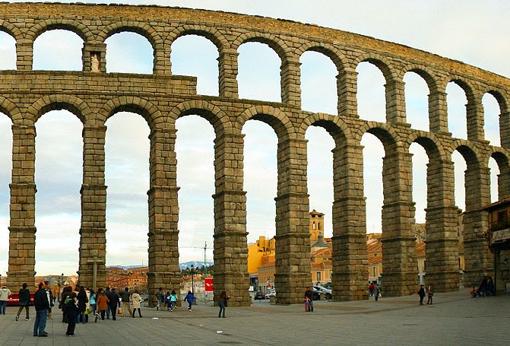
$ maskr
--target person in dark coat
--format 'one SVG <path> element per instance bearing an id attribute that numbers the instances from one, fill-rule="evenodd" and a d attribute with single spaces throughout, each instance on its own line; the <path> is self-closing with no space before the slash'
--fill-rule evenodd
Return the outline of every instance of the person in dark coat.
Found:
<path id="1" fill-rule="evenodd" d="M 29 314 L 30 296 L 30 292 L 28 288 L 26 283 L 23 283 L 22 287 L 19 291 L 19 308 L 16 317 L 16 321 L 18 321 L 21 313 L 24 308 L 26 311 L 26 320 L 29 320 Z"/>
<path id="2" fill-rule="evenodd" d="M 222 291 L 220 294 L 218 301 L 219 311 L 218 317 L 221 318 L 219 317 L 225 318 L 225 310 L 228 304 L 228 300 L 229 298 L 226 293 L 226 291 Z"/>
<path id="3" fill-rule="evenodd" d="M 424 285 L 421 285 L 419 291 L 418 289 L 418 294 L 420 298 L 420 305 L 423 305 L 423 301 L 425 296 L 426 296 L 426 294 L 425 290 Z"/>
<path id="4" fill-rule="evenodd" d="M 65 301 L 67 296 L 70 296 L 72 292 L 72 288 L 71 286 L 67 286 L 63 288 L 61 295 L 59 304 L 59 308 L 63 311 L 63 304 Z M 67 323 L 67 318 L 65 313 L 63 313 L 62 321 L 63 323 Z"/>
<path id="5" fill-rule="evenodd" d="M 80 313 L 80 308 L 76 305 L 77 301 L 77 296 L 75 292 L 71 292 L 71 294 L 66 296 L 66 298 L 63 304 L 63 312 L 66 316 L 68 327 L 66 333 L 67 337 L 75 334 L 74 333 L 78 317 Z"/>
<path id="6" fill-rule="evenodd" d="M 111 291 L 109 287 L 106 287 L 105 292 L 104 292 L 109 302 L 110 300 L 111 302 L 112 295 Z M 111 309 L 110 311 L 110 307 L 108 304 L 108 308 L 106 310 L 106 318 L 109 319 L 110 319 Z"/>
<path id="7" fill-rule="evenodd" d="M 85 313 L 87 304 L 88 302 L 88 298 L 84 287 L 82 285 L 79 290 L 79 292 L 77 296 L 79 313 L 78 316 L 78 321 L 76 322 L 84 323 L 88 322 L 88 317 Z"/>
<path id="8" fill-rule="evenodd" d="M 313 312 L 313 292 L 311 288 L 309 286 L 305 291 L 304 295 L 305 309 L 306 312 Z"/>
<path id="9" fill-rule="evenodd" d="M 184 299 L 188 304 L 188 311 L 192 312 L 192 305 L 195 299 L 194 294 L 190 291 L 188 291 L 188 292 Z"/>
<path id="10" fill-rule="evenodd" d="M 109 309 L 112 315 L 112 320 L 116 320 L 116 316 L 118 307 L 120 302 L 120 298 L 118 294 L 116 293 L 116 289 L 114 288 L 110 291 L 109 304 Z"/>
<path id="11" fill-rule="evenodd" d="M 36 312 L 36 318 L 34 323 L 33 334 L 35 336 L 43 337 L 47 337 L 48 333 L 45 331 L 47 318 L 48 318 L 48 313 L 50 306 L 47 293 L 43 283 L 41 282 L 38 287 L 38 289 L 34 297 L 34 305 Z"/>

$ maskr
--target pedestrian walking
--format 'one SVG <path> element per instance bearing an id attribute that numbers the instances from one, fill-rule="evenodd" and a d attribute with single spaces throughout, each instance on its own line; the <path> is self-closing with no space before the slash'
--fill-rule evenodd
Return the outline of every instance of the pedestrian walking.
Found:
<path id="1" fill-rule="evenodd" d="M 109 302 L 112 298 L 112 296 L 111 291 L 109 287 L 106 287 L 105 292 L 105 294 Z M 109 319 L 111 314 L 110 306 L 108 303 L 108 308 L 106 310 L 106 318 Z"/>
<path id="2" fill-rule="evenodd" d="M 132 304 L 133 308 L 133 312 L 132 310 L 131 315 L 134 319 L 136 310 L 138 310 L 139 317 L 142 318 L 141 311 L 141 305 L 142 299 L 140 295 L 139 294 L 138 290 L 135 290 L 131 297 Z"/>
<path id="3" fill-rule="evenodd" d="M 99 311 L 102 321 L 103 319 L 104 321 L 106 312 L 109 308 L 109 300 L 105 292 L 100 288 L 98 291 L 97 296 L 97 307 Z M 95 320 L 97 323 L 97 314 Z"/>
<path id="4" fill-rule="evenodd" d="M 162 287 L 160 287 L 156 295 L 157 300 L 157 304 L 156 308 L 158 312 L 159 311 L 165 303 L 165 295 Z"/>
<path id="5" fill-rule="evenodd" d="M 420 298 L 420 305 L 423 305 L 423 301 L 426 294 L 424 287 L 424 285 L 420 285 L 420 289 L 418 290 L 418 294 Z"/>
<path id="6" fill-rule="evenodd" d="M 174 308 L 175 309 L 177 302 L 177 296 L 175 290 L 172 290 L 172 291 L 169 297 L 169 308 L 168 308 L 170 312 L 173 312 Z"/>
<path id="7" fill-rule="evenodd" d="M 34 296 L 34 305 L 36 312 L 36 316 L 34 324 L 33 333 L 34 336 L 47 337 L 48 333 L 45 331 L 48 314 L 50 306 L 47 293 L 43 283 L 42 282 L 38 284 L 38 289 Z"/>
<path id="8" fill-rule="evenodd" d="M 379 301 L 378 300 L 381 294 L 380 292 L 380 288 L 378 284 L 376 283 L 374 283 L 374 297 L 375 301 Z"/>
<path id="9" fill-rule="evenodd" d="M 23 283 L 22 288 L 21 287 L 18 294 L 19 298 L 19 308 L 16 317 L 16 321 L 18 321 L 21 313 L 24 308 L 26 312 L 26 320 L 29 320 L 29 314 L 30 296 L 30 292 L 28 288 L 26 283 Z"/>
<path id="10" fill-rule="evenodd" d="M 63 307 L 63 312 L 66 316 L 66 318 L 68 325 L 66 333 L 66 336 L 70 336 L 74 335 L 76 325 L 79 318 L 80 313 L 81 315 L 80 301 L 78 297 L 75 292 L 71 292 L 71 294 L 66 296 L 66 299 L 62 305 Z"/>
<path id="11" fill-rule="evenodd" d="M 128 287 L 125 287 L 124 291 L 120 293 L 120 297 L 122 302 L 122 316 L 124 317 L 129 311 L 129 316 L 133 315 L 133 311 L 131 310 L 130 301 L 130 293 Z"/>
<path id="12" fill-rule="evenodd" d="M 222 291 L 220 294 L 218 301 L 219 311 L 218 318 L 223 317 L 221 318 L 225 318 L 225 311 L 228 304 L 228 300 L 229 298 L 225 291 Z"/>
<path id="13" fill-rule="evenodd" d="M 120 301 L 120 297 L 119 296 L 116 292 L 116 288 L 112 288 L 110 292 L 109 302 L 109 306 L 112 318 L 112 320 L 116 320 L 117 310 L 119 306 Z"/>
<path id="14" fill-rule="evenodd" d="M 6 313 L 6 308 L 9 296 L 11 295 L 11 291 L 4 285 L 0 290 L 0 315 L 5 315 Z"/>
<path id="15" fill-rule="evenodd" d="M 80 285 L 78 296 L 77 294 L 78 309 L 79 309 L 77 317 L 79 319 L 75 322 L 85 323 L 88 322 L 88 315 L 85 314 L 88 301 L 87 295 L 84 287 Z"/>
<path id="16" fill-rule="evenodd" d="M 195 299 L 194 294 L 190 291 L 188 291 L 188 292 L 184 299 L 188 304 L 188 311 L 192 312 L 192 305 Z"/>
<path id="17" fill-rule="evenodd" d="M 433 290 L 431 285 L 429 285 L 427 289 L 427 298 L 428 296 L 427 304 L 430 304 L 431 306 L 432 302 L 433 294 Z"/>
<path id="18" fill-rule="evenodd" d="M 67 286 L 63 288 L 59 303 L 59 310 L 60 308 L 63 312 L 63 304 L 65 301 L 67 296 L 71 295 L 72 291 L 72 287 L 71 286 Z M 67 319 L 66 314 L 63 313 L 62 316 L 62 321 L 63 323 L 67 323 Z"/>
<path id="19" fill-rule="evenodd" d="M 91 314 L 94 316 L 96 315 L 96 307 L 97 303 L 96 299 L 97 297 L 95 292 L 92 288 L 90 291 L 89 298 L 89 305 Z"/>
<path id="20" fill-rule="evenodd" d="M 305 290 L 304 296 L 305 312 L 313 312 L 314 309 L 313 304 L 313 292 L 311 288 L 310 287 L 306 287 L 308 288 Z"/>
<path id="21" fill-rule="evenodd" d="M 49 281 L 44 281 L 44 287 L 46 291 L 47 297 L 49 303 L 48 314 L 47 319 L 52 319 L 52 308 L 54 305 L 54 301 L 55 299 L 49 285 Z"/>

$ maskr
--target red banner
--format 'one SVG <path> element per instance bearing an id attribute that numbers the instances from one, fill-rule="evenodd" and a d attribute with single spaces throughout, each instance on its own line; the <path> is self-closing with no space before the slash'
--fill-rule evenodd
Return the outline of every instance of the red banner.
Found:
<path id="1" fill-rule="evenodd" d="M 212 277 L 208 277 L 204 279 L 205 292 L 212 292 L 214 291 L 213 284 L 213 279 Z"/>

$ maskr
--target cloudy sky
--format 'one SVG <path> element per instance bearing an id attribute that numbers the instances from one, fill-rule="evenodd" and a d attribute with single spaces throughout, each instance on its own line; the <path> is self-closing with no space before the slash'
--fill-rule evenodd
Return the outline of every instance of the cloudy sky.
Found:
<path id="1" fill-rule="evenodd" d="M 131 4 L 154 4 L 220 10 L 290 19 L 350 31 L 404 44 L 468 63 L 509 77 L 510 36 L 510 4 L 505 1 L 381 1 L 269 0 L 247 1 L 241 0 L 203 1 L 122 1 Z M 80 121 L 71 113 L 61 111 L 46 113 L 37 123 L 36 181 L 38 189 L 36 204 L 37 243 L 36 248 L 36 270 L 39 274 L 76 272 L 78 265 L 82 147 Z M 107 121 L 106 164 L 106 183 L 108 187 L 107 226 L 107 265 L 147 264 L 147 211 L 149 128 L 137 114 L 119 113 Z M 203 245 L 207 242 L 207 258 L 212 260 L 213 210 L 213 129 L 207 122 L 195 115 L 179 119 L 177 144 L 180 215 L 180 262 L 203 259 Z M 276 183 L 276 135 L 268 125 L 251 120 L 245 126 L 245 188 L 247 196 L 249 242 L 261 235 L 274 236 Z M 242 98 L 280 101 L 279 58 L 266 45 L 250 43 L 239 48 L 239 93 Z M 326 235 L 331 236 L 332 170 L 332 140 L 323 129 L 312 128 L 307 132 L 309 164 L 308 175 L 310 207 L 326 213 Z M 172 73 L 197 76 L 199 94 L 217 95 L 217 49 L 204 38 L 189 36 L 177 40 L 172 47 Z M 335 68 L 329 59 L 317 53 L 306 53 L 302 58 L 302 106 L 304 110 L 336 113 Z M 40 36 L 34 46 L 34 69 L 65 70 L 81 70 L 81 40 L 71 32 L 53 31 Z M 152 73 L 152 48 L 143 37 L 129 32 L 111 36 L 107 42 L 107 68 L 109 72 Z M 363 137 L 367 207 L 367 232 L 380 232 L 382 195 L 381 165 L 384 152 L 379 141 L 370 135 Z M 0 275 L 7 273 L 8 213 L 11 147 L 10 120 L 0 114 Z M 358 97 L 360 116 L 365 119 L 384 121 L 384 80 L 379 70 L 365 62 L 359 66 Z M 405 77 L 406 87 L 407 118 L 414 128 L 428 129 L 426 83 L 416 75 L 408 73 Z M 426 203 L 425 166 L 428 159 L 420 145 L 413 145 L 413 189 L 417 222 L 423 222 Z M 450 131 L 457 137 L 465 137 L 465 96 L 460 88 L 453 84 L 447 87 Z M 487 96 L 483 99 L 486 121 L 486 136 L 494 145 L 499 143 L 497 120 L 499 109 L 494 99 Z M 14 40 L 0 31 L 0 70 L 15 69 Z M 456 170 L 456 205 L 464 208 L 463 177 L 465 162 L 456 152 L 453 156 Z M 490 166 L 493 178 L 498 170 L 493 161 Z M 105 3 L 109 1 L 80 1 Z M 497 187 L 493 180 L 492 191 Z"/>

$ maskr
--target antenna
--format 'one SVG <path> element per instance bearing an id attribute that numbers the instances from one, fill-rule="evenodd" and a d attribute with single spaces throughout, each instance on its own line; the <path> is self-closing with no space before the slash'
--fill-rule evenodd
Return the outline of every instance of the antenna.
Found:
<path id="1" fill-rule="evenodd" d="M 204 271 L 207 267 L 206 254 L 207 246 L 207 242 L 205 242 L 204 249 Z"/>

